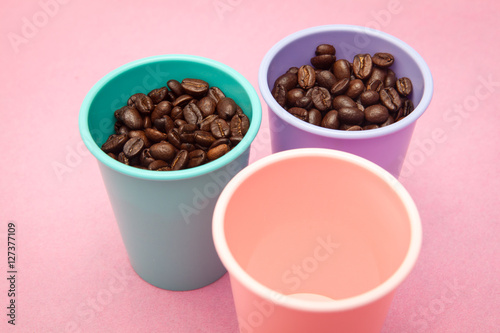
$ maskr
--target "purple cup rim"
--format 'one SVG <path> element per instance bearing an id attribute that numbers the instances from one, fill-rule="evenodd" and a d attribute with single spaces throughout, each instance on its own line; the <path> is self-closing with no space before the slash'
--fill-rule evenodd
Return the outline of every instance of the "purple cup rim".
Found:
<path id="1" fill-rule="evenodd" d="M 371 28 L 360 26 L 359 25 L 325 25 L 304 29 L 289 35 L 277 42 L 266 54 L 260 64 L 258 76 L 258 81 L 260 92 L 270 110 L 285 122 L 309 133 L 331 138 L 344 139 L 364 139 L 380 137 L 399 131 L 413 124 L 425 111 L 428 107 L 431 101 L 433 93 L 433 81 L 431 72 L 427 64 L 417 51 L 401 40 L 387 33 Z M 417 64 L 419 69 L 422 74 L 424 85 L 424 89 L 421 100 L 412 112 L 405 118 L 397 122 L 385 127 L 363 131 L 348 131 L 327 129 L 316 125 L 310 124 L 295 117 L 289 113 L 277 103 L 271 93 L 271 89 L 268 84 L 267 75 L 270 64 L 278 52 L 288 45 L 296 40 L 322 32 L 353 32 L 367 35 L 371 37 L 381 38 L 402 49 L 410 55 Z"/>

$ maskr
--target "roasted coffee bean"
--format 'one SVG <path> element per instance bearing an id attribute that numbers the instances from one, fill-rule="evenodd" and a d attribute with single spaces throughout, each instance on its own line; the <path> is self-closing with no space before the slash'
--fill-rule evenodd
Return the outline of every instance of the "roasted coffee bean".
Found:
<path id="1" fill-rule="evenodd" d="M 334 129 L 338 129 L 340 125 L 339 119 L 338 116 L 338 111 L 335 110 L 331 110 L 324 116 L 321 122 L 321 126 L 327 128 Z"/>
<path id="2" fill-rule="evenodd" d="M 298 118 L 304 121 L 307 121 L 308 117 L 308 112 L 306 109 L 297 107 L 293 107 L 288 110 L 289 113 Z"/>
<path id="3" fill-rule="evenodd" d="M 203 119 L 203 116 L 201 111 L 197 106 L 197 105 L 193 103 L 190 103 L 183 108 L 183 113 L 184 119 L 187 123 L 192 124 L 196 124 L 200 123 Z"/>
<path id="4" fill-rule="evenodd" d="M 331 108 L 332 103 L 332 99 L 330 94 L 328 90 L 326 88 L 322 87 L 314 87 L 311 94 L 312 100 L 315 108 L 319 110 L 321 112 L 325 111 Z"/>
<path id="5" fill-rule="evenodd" d="M 117 129 L 115 130 L 116 134 L 129 134 L 127 133 L 131 130 L 127 127 L 128 126 L 122 125 Z"/>
<path id="6" fill-rule="evenodd" d="M 211 132 L 213 136 L 217 139 L 225 137 L 227 138 L 231 135 L 231 131 L 230 126 L 224 119 L 219 118 L 214 120 L 211 124 Z"/>
<path id="7" fill-rule="evenodd" d="M 214 120 L 218 118 L 218 116 L 214 114 L 212 114 L 203 119 L 199 124 L 200 130 L 205 131 L 211 131 L 211 124 Z"/>
<path id="8" fill-rule="evenodd" d="M 375 92 L 377 91 L 369 90 L 365 90 L 359 97 L 359 99 L 363 106 L 367 107 L 368 106 L 375 104 L 379 101 L 379 93 Z"/>
<path id="9" fill-rule="evenodd" d="M 384 88 L 384 89 L 380 91 L 380 100 L 383 105 L 391 112 L 395 112 L 399 110 L 399 109 L 402 105 L 402 101 L 396 89 L 390 87 L 388 88 Z"/>
<path id="10" fill-rule="evenodd" d="M 216 139 L 212 134 L 211 132 L 203 131 L 199 130 L 194 133 L 194 139 L 196 143 L 202 146 L 206 147 L 210 147 L 216 140 Z"/>
<path id="11" fill-rule="evenodd" d="M 383 80 L 384 87 L 388 88 L 389 87 L 395 87 L 397 79 L 395 73 L 390 69 L 388 69 L 387 74 L 387 75 L 384 81 Z"/>
<path id="12" fill-rule="evenodd" d="M 221 99 L 226 97 L 224 93 L 217 87 L 210 87 L 208 92 L 206 96 L 210 97 L 215 100 L 216 103 L 218 103 Z"/>
<path id="13" fill-rule="evenodd" d="M 150 128 L 152 127 L 152 123 L 151 118 L 150 116 L 145 116 L 143 119 L 143 127 L 146 128 Z"/>
<path id="14" fill-rule="evenodd" d="M 284 86 L 280 84 L 278 85 L 276 85 L 272 91 L 272 94 L 274 98 L 278 103 L 280 106 L 285 107 L 286 103 L 286 98 L 287 92 Z"/>
<path id="15" fill-rule="evenodd" d="M 324 71 L 319 71 L 316 75 L 316 81 L 318 85 L 327 89 L 330 91 L 332 87 L 337 81 L 333 73 L 328 70 L 322 70 Z"/>
<path id="16" fill-rule="evenodd" d="M 125 154 L 123 153 L 125 152 L 120 152 L 117 157 L 117 160 L 122 163 L 128 165 L 130 165 L 129 157 L 128 159 Z"/>
<path id="17" fill-rule="evenodd" d="M 373 80 L 375 81 L 371 81 L 368 85 L 367 83 L 367 90 L 371 90 L 376 92 L 378 93 L 384 88 L 383 84 L 381 80 Z"/>
<path id="18" fill-rule="evenodd" d="M 168 91 L 167 87 L 163 87 L 155 89 L 154 89 L 148 93 L 148 95 L 151 99 L 153 103 L 153 104 L 157 104 L 164 100 L 166 96 Z"/>
<path id="19" fill-rule="evenodd" d="M 113 153 L 107 153 L 108 156 L 116 160 L 117 159 L 117 155 L 116 155 Z"/>
<path id="20" fill-rule="evenodd" d="M 145 145 L 145 147 L 149 147 L 151 144 L 151 143 L 145 134 L 146 133 L 142 130 L 131 130 L 133 131 L 129 131 L 128 136 L 130 138 L 138 137 L 138 138 L 142 139 Z"/>
<path id="21" fill-rule="evenodd" d="M 149 148 L 151 156 L 155 159 L 163 160 L 168 162 L 172 160 L 172 159 L 175 155 L 176 151 L 175 147 L 171 144 L 167 142 L 161 142 L 154 144 Z"/>
<path id="22" fill-rule="evenodd" d="M 179 134 L 188 133 L 194 133 L 198 128 L 197 124 L 186 123 L 181 125 L 178 128 Z"/>
<path id="23" fill-rule="evenodd" d="M 298 74 L 286 73 L 277 78 L 277 79 L 274 86 L 276 87 L 279 85 L 283 86 L 286 92 L 292 89 L 295 88 L 298 82 Z"/>
<path id="24" fill-rule="evenodd" d="M 102 150 L 106 153 L 114 153 L 118 154 L 123 148 L 128 139 L 128 138 L 127 134 L 113 134 L 108 137 L 108 138 L 106 142 L 102 145 Z"/>
<path id="25" fill-rule="evenodd" d="M 241 136 L 243 137 L 247 132 L 249 128 L 250 124 L 249 118 L 245 115 L 241 115 L 235 114 L 232 118 L 230 122 L 230 126 L 231 132 L 232 135 Z"/>
<path id="26" fill-rule="evenodd" d="M 350 62 L 344 59 L 340 59 L 335 62 L 332 67 L 332 71 L 338 81 L 346 78 L 350 80 L 351 74 L 351 67 Z"/>
<path id="27" fill-rule="evenodd" d="M 143 131 L 148 139 L 154 142 L 166 141 L 167 139 L 167 134 L 158 130 L 159 129 L 152 128 L 148 128 Z"/>
<path id="28" fill-rule="evenodd" d="M 290 67 L 287 71 L 287 73 L 289 73 L 297 75 L 298 71 L 299 68 L 297 67 Z"/>
<path id="29" fill-rule="evenodd" d="M 175 126 L 173 120 L 168 116 L 166 115 L 161 118 L 155 120 L 153 123 L 154 128 L 155 128 L 160 131 L 166 133 Z"/>
<path id="30" fill-rule="evenodd" d="M 182 95 L 181 95 L 175 99 L 173 103 L 172 103 L 174 107 L 178 106 L 183 107 L 189 103 L 193 98 L 193 96 L 186 94 Z"/>
<path id="31" fill-rule="evenodd" d="M 351 126 L 345 130 L 349 131 L 359 131 L 364 129 L 358 125 L 354 125 L 356 126 Z"/>
<path id="32" fill-rule="evenodd" d="M 318 55 L 310 59 L 311 64 L 314 68 L 326 70 L 332 67 L 333 63 L 336 61 L 336 57 L 334 55 L 328 54 L 321 54 L 323 55 Z"/>
<path id="33" fill-rule="evenodd" d="M 180 149 L 182 142 L 177 128 L 174 128 L 168 132 L 167 135 L 167 139 L 170 144 L 179 149 Z"/>
<path id="34" fill-rule="evenodd" d="M 209 150 L 220 145 L 227 145 L 230 149 L 231 147 L 231 142 L 229 138 L 219 138 L 221 139 L 217 139 L 209 148 Z"/>
<path id="35" fill-rule="evenodd" d="M 137 137 L 133 137 L 135 138 L 130 138 L 125 144 L 123 148 L 123 152 L 127 158 L 131 158 L 138 155 L 144 147 L 144 142 L 141 138 Z"/>
<path id="36" fill-rule="evenodd" d="M 383 127 L 393 124 L 395 121 L 394 119 L 390 114 L 388 118 L 384 123 L 383 123 L 378 126 Z"/>
<path id="37" fill-rule="evenodd" d="M 185 92 L 180 82 L 176 80 L 171 80 L 167 81 L 167 87 L 174 93 L 176 97 L 178 97 L 185 94 Z"/>
<path id="38" fill-rule="evenodd" d="M 226 97 L 225 97 L 218 102 L 216 107 L 218 115 L 221 119 L 228 120 L 229 120 L 233 117 L 236 112 L 236 104 L 234 100 L 230 98 Z"/>
<path id="39" fill-rule="evenodd" d="M 197 149 L 190 152 L 189 151 L 188 157 L 189 161 L 187 167 L 191 168 L 204 164 L 207 160 L 206 152 L 201 149 Z"/>
<path id="40" fill-rule="evenodd" d="M 353 73 L 356 77 L 360 79 L 364 79 L 368 78 L 371 74 L 372 70 L 372 60 L 370 55 L 368 54 L 359 54 L 354 57 L 353 64 Z"/>
<path id="41" fill-rule="evenodd" d="M 242 141 L 243 137 L 241 136 L 236 136 L 232 135 L 230 138 L 230 142 L 233 147 L 235 146 Z"/>
<path id="42" fill-rule="evenodd" d="M 218 158 L 219 158 L 229 152 L 230 148 L 229 145 L 225 144 L 220 144 L 208 150 L 207 155 L 208 160 L 212 161 Z"/>
<path id="43" fill-rule="evenodd" d="M 213 98 L 209 97 L 204 97 L 198 101 L 197 105 L 201 112 L 204 118 L 210 115 L 211 115 L 215 112 L 216 108 L 216 102 Z"/>
<path id="44" fill-rule="evenodd" d="M 167 162 L 163 160 L 155 160 L 151 162 L 147 166 L 149 170 L 157 170 L 165 168 L 169 166 Z"/>
<path id="45" fill-rule="evenodd" d="M 405 77 L 401 78 L 396 81 L 396 88 L 398 93 L 403 96 L 407 96 L 411 93 L 412 89 L 412 84 L 411 80 Z"/>
<path id="46" fill-rule="evenodd" d="M 133 130 L 137 130 L 141 128 L 142 128 L 143 123 L 142 118 L 139 112 L 136 108 L 131 106 L 128 106 L 123 108 L 120 114 L 120 118 L 121 122 L 129 128 Z"/>
<path id="47" fill-rule="evenodd" d="M 140 156 L 140 162 L 142 166 L 147 167 L 148 167 L 151 162 L 155 161 L 155 160 L 151 155 L 149 149 L 150 148 L 146 148 L 142 150 Z"/>
<path id="48" fill-rule="evenodd" d="M 313 87 L 315 83 L 316 79 L 316 76 L 315 71 L 313 67 L 309 65 L 304 65 L 300 67 L 297 75 L 298 81 L 299 86 L 304 89 L 308 89 Z"/>
<path id="49" fill-rule="evenodd" d="M 367 130 L 379 128 L 379 126 L 375 124 L 368 124 L 370 125 L 365 125 L 363 128 L 363 130 Z"/>
<path id="50" fill-rule="evenodd" d="M 151 114 L 151 119 L 154 123 L 155 120 L 160 118 L 164 116 L 165 115 L 170 115 L 172 108 L 173 107 L 171 102 L 167 101 L 162 101 L 156 105 Z"/>
<path id="51" fill-rule="evenodd" d="M 303 89 L 299 88 L 294 88 L 296 89 L 292 89 L 286 93 L 286 103 L 288 107 L 291 107 L 296 106 L 297 101 L 301 98 L 305 96 L 305 92 Z"/>
<path id="52" fill-rule="evenodd" d="M 404 101 L 401 110 L 403 110 L 403 116 L 405 117 L 411 113 L 414 109 L 414 105 L 412 101 L 408 99 L 407 99 L 405 100 Z"/>
<path id="53" fill-rule="evenodd" d="M 331 55 L 335 55 L 336 51 L 333 45 L 327 44 L 322 44 L 318 45 L 315 51 L 316 56 L 327 54 Z"/>
<path id="54" fill-rule="evenodd" d="M 313 101 L 311 96 L 307 96 L 307 95 L 298 100 L 296 103 L 296 107 L 308 109 L 313 105 Z"/>
<path id="55" fill-rule="evenodd" d="M 181 85 L 185 92 L 186 93 L 196 98 L 201 97 L 203 97 L 208 91 L 209 87 L 208 83 L 202 80 L 198 79 L 187 78 L 183 80 L 182 79 Z"/>
<path id="56" fill-rule="evenodd" d="M 190 152 L 196 149 L 199 149 L 200 147 L 199 145 L 194 143 L 185 142 L 181 144 L 181 150 L 185 150 L 189 152 Z"/>
<path id="57" fill-rule="evenodd" d="M 388 53 L 375 53 L 372 58 L 372 62 L 377 66 L 379 67 L 386 68 L 390 66 L 394 63 L 394 57 L 392 54 Z"/>
<path id="58" fill-rule="evenodd" d="M 376 67 L 373 67 L 372 72 L 370 76 L 367 80 L 366 83 L 367 86 L 372 85 L 374 81 L 378 80 L 382 82 L 383 83 L 387 75 L 387 70 L 385 69 L 380 68 Z"/>
<path id="59" fill-rule="evenodd" d="M 175 157 L 172 162 L 171 165 L 172 170 L 180 170 L 186 168 L 187 165 L 189 161 L 188 154 L 189 154 L 188 151 L 184 150 L 180 150 Z"/>
<path id="60" fill-rule="evenodd" d="M 357 106 L 355 101 L 349 97 L 345 95 L 339 95 L 334 98 L 332 103 L 333 107 L 333 109 L 338 110 L 341 108 L 346 107 L 355 107 Z"/>
<path id="61" fill-rule="evenodd" d="M 320 111 L 316 109 L 312 108 L 314 109 L 309 110 L 307 115 L 307 119 L 306 121 L 311 124 L 319 126 L 321 124 L 322 116 Z"/>
<path id="62" fill-rule="evenodd" d="M 365 90 L 365 86 L 362 80 L 358 79 L 354 79 L 349 82 L 348 90 L 344 93 L 350 98 L 355 99 Z"/>
<path id="63" fill-rule="evenodd" d="M 182 119 L 176 119 L 174 122 L 175 127 L 179 128 L 184 125 L 187 124 L 188 124 L 186 120 Z"/>
<path id="64" fill-rule="evenodd" d="M 175 93 L 169 90 L 166 95 L 165 100 L 171 102 L 173 102 L 176 98 L 176 97 Z"/>
<path id="65" fill-rule="evenodd" d="M 335 96 L 343 94 L 346 92 L 349 86 L 350 79 L 348 78 L 343 78 L 335 83 L 332 87 L 330 91 L 333 96 Z"/>
<path id="66" fill-rule="evenodd" d="M 340 121 L 346 124 L 351 125 L 359 125 L 363 122 L 364 118 L 364 113 L 356 107 L 343 107 L 338 110 L 338 117 Z"/>
<path id="67" fill-rule="evenodd" d="M 361 103 L 357 101 L 356 103 L 356 107 L 363 112 L 364 112 L 365 108 Z"/>
<path id="68" fill-rule="evenodd" d="M 178 119 L 183 119 L 184 115 L 183 114 L 183 108 L 179 106 L 175 106 L 174 108 L 173 106 L 170 116 L 174 121 Z"/>
<path id="69" fill-rule="evenodd" d="M 378 104 L 375 105 L 369 106 L 365 109 L 364 115 L 365 113 L 365 119 L 369 122 L 376 124 L 382 124 L 388 119 L 389 115 L 388 109 L 382 105 Z"/>
<path id="70" fill-rule="evenodd" d="M 152 99 L 148 96 L 142 93 L 139 93 L 132 96 L 136 96 L 133 104 L 135 107 L 139 112 L 148 114 L 153 110 L 154 106 Z"/>

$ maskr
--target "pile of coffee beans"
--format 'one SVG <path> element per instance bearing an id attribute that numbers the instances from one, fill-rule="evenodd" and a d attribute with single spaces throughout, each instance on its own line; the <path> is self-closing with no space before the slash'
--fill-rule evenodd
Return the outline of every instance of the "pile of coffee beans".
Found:
<path id="1" fill-rule="evenodd" d="M 243 139 L 248 130 L 250 123 L 249 119 L 233 99 L 227 97 L 218 87 L 209 87 L 209 83 L 198 79 L 187 78 L 181 81 L 169 80 L 166 86 L 152 90 L 148 94 L 136 93 L 128 99 L 127 105 L 115 111 L 115 131 L 101 147 L 103 151 L 113 158 L 125 164 L 139 168 L 162 171 L 177 170 L 195 167 L 214 160 L 226 154 Z"/>
<path id="2" fill-rule="evenodd" d="M 354 57 L 352 63 L 345 59 L 336 59 L 336 51 L 333 45 L 327 44 L 321 44 L 316 47 L 315 54 L 310 61 L 311 65 L 304 65 L 299 68 L 293 67 L 275 81 L 272 94 L 278 103 L 294 116 L 309 123 L 327 128 L 352 131 L 373 129 L 389 125 L 402 119 L 413 111 L 414 106 L 409 97 L 412 91 L 412 83 L 409 78 L 403 77 L 398 79 L 390 67 L 395 61 L 394 56 L 388 53 L 359 54 Z"/>

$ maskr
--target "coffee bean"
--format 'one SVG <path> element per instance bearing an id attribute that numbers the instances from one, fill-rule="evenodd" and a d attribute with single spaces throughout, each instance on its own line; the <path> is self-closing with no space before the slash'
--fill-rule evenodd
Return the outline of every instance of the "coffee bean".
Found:
<path id="1" fill-rule="evenodd" d="M 315 72 L 313 67 L 309 65 L 304 65 L 300 67 L 297 75 L 298 79 L 298 83 L 301 88 L 306 89 L 312 88 L 315 84 L 316 78 Z"/>
<path id="2" fill-rule="evenodd" d="M 174 122 L 175 127 L 179 128 L 184 125 L 189 124 L 183 119 L 176 119 Z"/>
<path id="3" fill-rule="evenodd" d="M 206 96 L 210 97 L 217 103 L 222 99 L 226 97 L 224 93 L 217 87 L 210 87 L 208 92 Z"/>
<path id="4" fill-rule="evenodd" d="M 338 110 L 338 117 L 340 121 L 346 124 L 351 125 L 359 125 L 363 122 L 364 118 L 364 113 L 356 107 L 343 107 Z"/>
<path id="5" fill-rule="evenodd" d="M 189 161 L 187 167 L 191 168 L 204 164 L 207 160 L 206 152 L 201 149 L 197 149 L 190 152 L 189 151 L 188 157 Z"/>
<path id="6" fill-rule="evenodd" d="M 402 101 L 395 88 L 390 87 L 388 88 L 384 88 L 384 89 L 380 91 L 380 100 L 383 105 L 391 112 L 396 112 L 402 105 Z"/>
<path id="7" fill-rule="evenodd" d="M 123 153 L 125 152 L 120 152 L 118 155 L 117 160 L 122 163 L 128 165 L 130 165 L 129 157 L 128 159 L 125 154 Z"/>
<path id="8" fill-rule="evenodd" d="M 153 103 L 153 104 L 157 104 L 164 100 L 166 96 L 168 91 L 167 87 L 163 87 L 155 89 L 154 89 L 148 93 L 148 95 L 151 99 Z"/>
<path id="9" fill-rule="evenodd" d="M 328 90 L 326 88 L 322 87 L 314 87 L 311 94 L 312 100 L 316 109 L 317 109 L 321 112 L 325 111 L 331 108 L 332 103 L 332 99 L 330 94 Z"/>
<path id="10" fill-rule="evenodd" d="M 133 137 L 135 138 L 130 138 L 125 144 L 123 148 L 123 151 L 126 157 L 130 159 L 131 158 L 138 155 L 144 147 L 144 142 L 141 138 L 137 137 Z"/>
<path id="11" fill-rule="evenodd" d="M 230 98 L 226 97 L 225 97 L 218 102 L 216 107 L 218 115 L 221 119 L 228 120 L 229 120 L 233 117 L 236 112 L 236 104 L 234 100 Z"/>
<path id="12" fill-rule="evenodd" d="M 205 96 L 207 97 L 203 97 L 199 102 L 198 100 L 197 106 L 200 110 L 204 118 L 210 115 L 211 115 L 215 112 L 216 108 L 216 102 L 213 98 L 209 97 Z"/>
<path id="13" fill-rule="evenodd" d="M 200 123 L 203 119 L 203 116 L 201 111 L 197 106 L 197 105 L 193 103 L 190 103 L 184 107 L 183 110 L 183 116 L 187 123 L 192 124 L 196 124 Z"/>
<path id="14" fill-rule="evenodd" d="M 375 124 L 368 124 L 370 125 L 365 125 L 363 128 L 363 130 L 369 130 L 379 128 L 379 126 Z"/>
<path id="15" fill-rule="evenodd" d="M 146 128 L 150 128 L 152 127 L 152 123 L 151 118 L 150 116 L 145 116 L 143 119 L 143 127 Z"/>
<path id="16" fill-rule="evenodd" d="M 390 69 L 388 69 L 387 74 L 387 75 L 384 81 L 383 80 L 384 87 L 388 88 L 389 87 L 395 87 L 397 79 L 395 73 Z"/>
<path id="17" fill-rule="evenodd" d="M 390 115 L 389 116 L 385 122 L 379 125 L 380 127 L 384 127 L 394 123 L 395 122 L 394 118 Z"/>
<path id="18" fill-rule="evenodd" d="M 375 92 L 379 93 L 383 88 L 384 87 L 382 81 L 380 80 L 373 80 L 375 81 L 371 81 L 368 85 L 367 83 L 367 90 L 375 91 Z"/>
<path id="19" fill-rule="evenodd" d="M 166 141 L 167 139 L 167 134 L 158 130 L 159 129 L 152 128 L 148 128 L 143 131 L 148 139 L 154 142 Z"/>
<path id="20" fill-rule="evenodd" d="M 327 89 L 330 91 L 332 87 L 337 81 L 333 73 L 328 70 L 322 70 L 324 71 L 319 71 L 316 75 L 316 81 L 318 85 Z"/>
<path id="21" fill-rule="evenodd" d="M 148 167 L 151 162 L 155 161 L 155 159 L 151 156 L 149 148 L 146 148 L 142 150 L 140 156 L 140 162 L 142 166 L 147 167 Z"/>
<path id="22" fill-rule="evenodd" d="M 231 146 L 235 146 L 242 141 L 243 137 L 241 136 L 236 136 L 232 135 L 229 139 L 231 144 Z"/>
<path id="23" fill-rule="evenodd" d="M 357 106 L 355 101 L 349 97 L 345 95 L 339 95 L 334 98 L 332 103 L 333 107 L 333 109 L 338 110 L 341 108 L 346 107 L 355 107 Z"/>
<path id="24" fill-rule="evenodd" d="M 349 82 L 348 90 L 344 93 L 350 98 L 355 99 L 365 90 L 365 86 L 362 80 L 358 79 L 354 79 Z"/>
<path id="25" fill-rule="evenodd" d="M 394 57 L 392 54 L 388 53 L 375 53 L 372 58 L 372 61 L 376 66 L 386 68 L 390 66 L 394 63 Z"/>
<path id="26" fill-rule="evenodd" d="M 185 142 L 181 144 L 181 150 L 187 150 L 185 151 L 190 152 L 198 148 L 200 148 L 199 145 L 187 142 Z"/>
<path id="27" fill-rule="evenodd" d="M 411 80 L 405 77 L 401 78 L 396 81 L 396 88 L 398 93 L 403 96 L 407 96 L 411 93 L 412 89 L 412 84 Z"/>
<path id="28" fill-rule="evenodd" d="M 149 148 L 151 156 L 155 159 L 158 159 L 166 161 L 170 161 L 175 155 L 176 151 L 175 147 L 171 144 L 167 142 L 160 142 L 155 144 L 154 144 Z"/>
<path id="29" fill-rule="evenodd" d="M 283 86 L 286 92 L 292 89 L 294 89 L 298 82 L 298 74 L 286 73 L 276 79 L 274 87 L 275 86 L 276 87 L 279 85 Z"/>
<path id="30" fill-rule="evenodd" d="M 334 110 L 332 110 L 325 114 L 325 115 L 322 120 L 321 125 L 323 127 L 333 129 L 338 129 L 340 125 L 340 124 L 338 116 L 338 111 Z"/>
<path id="31" fill-rule="evenodd" d="M 335 55 L 336 51 L 333 45 L 327 44 L 322 44 L 318 45 L 315 51 L 316 56 L 327 54 L 331 55 Z"/>
<path id="32" fill-rule="evenodd" d="M 295 67 L 290 67 L 287 71 L 286 73 L 289 73 L 297 75 L 298 71 L 298 67 L 293 66 Z"/>
<path id="33" fill-rule="evenodd" d="M 206 147 L 210 147 L 216 140 L 216 139 L 212 134 L 211 132 L 204 131 L 198 130 L 200 131 L 195 131 L 194 135 L 194 139 L 196 143 L 202 146 Z"/>
<path id="34" fill-rule="evenodd" d="M 359 131 L 364 129 L 358 125 L 354 125 L 356 126 L 351 126 L 346 129 L 348 131 Z"/>
<path id="35" fill-rule="evenodd" d="M 180 150 L 177 154 L 172 162 L 171 166 L 172 170 L 180 170 L 186 168 L 187 165 L 189 161 L 188 154 L 189 154 L 188 151 L 184 150 Z"/>
<path id="36" fill-rule="evenodd" d="M 182 142 L 177 128 L 172 128 L 167 134 L 167 139 L 170 144 L 179 149 L 180 149 Z"/>
<path id="37" fill-rule="evenodd" d="M 174 107 L 178 106 L 183 107 L 189 103 L 193 98 L 193 96 L 186 94 L 182 95 L 181 95 L 175 99 L 173 103 L 172 103 Z"/>
<path id="38" fill-rule="evenodd" d="M 176 80 L 171 80 L 167 81 L 167 86 L 175 95 L 175 97 L 178 97 L 185 94 L 185 92 L 180 82 Z"/>
<path id="39" fill-rule="evenodd" d="M 125 125 L 129 128 L 135 130 L 137 130 L 141 128 L 143 124 L 142 118 L 141 118 L 140 114 L 136 108 L 131 106 L 127 106 L 122 109 L 122 111 L 120 114 L 120 119 L 123 123 Z"/>
<path id="40" fill-rule="evenodd" d="M 185 92 L 186 93 L 196 98 L 201 97 L 203 97 L 208 91 L 209 87 L 208 83 L 202 80 L 198 79 L 187 78 L 183 80 L 182 79 L 181 85 Z"/>
<path id="41" fill-rule="evenodd" d="M 146 133 L 142 130 L 131 130 L 133 131 L 129 131 L 128 136 L 130 138 L 138 137 L 139 138 L 144 142 L 145 146 L 145 147 L 149 147 L 151 144 L 151 143 L 145 134 Z"/>
<path id="42" fill-rule="evenodd" d="M 163 160 L 154 160 L 148 164 L 148 169 L 151 170 L 158 170 L 164 168 L 169 167 L 169 166 L 167 162 Z"/>
<path id="43" fill-rule="evenodd" d="M 154 106 L 152 99 L 148 96 L 144 94 L 140 93 L 134 95 L 132 96 L 137 96 L 136 97 L 134 101 L 134 105 L 135 107 L 139 112 L 148 114 L 153 110 Z"/>
<path id="44" fill-rule="evenodd" d="M 286 103 L 286 98 L 287 92 L 284 86 L 280 84 L 279 84 L 275 86 L 272 91 L 272 95 L 276 101 L 277 101 L 280 106 L 285 107 Z"/>
<path id="45" fill-rule="evenodd" d="M 154 123 L 155 120 L 160 118 L 164 116 L 165 115 L 170 115 L 170 114 L 172 110 L 172 103 L 168 101 L 161 101 L 156 105 L 151 114 L 151 119 Z"/>
<path id="46" fill-rule="evenodd" d="M 184 118 L 183 112 L 183 108 L 180 106 L 176 106 L 174 107 L 173 107 L 171 112 L 170 115 L 170 116 L 174 121 L 178 119 L 184 119 L 183 116 Z"/>
<path id="47" fill-rule="evenodd" d="M 379 93 L 375 92 L 377 91 L 369 90 L 365 90 L 359 97 L 359 99 L 363 106 L 369 106 L 375 104 L 379 101 Z"/>
<path id="48" fill-rule="evenodd" d="M 307 116 L 307 122 L 314 125 L 320 126 L 322 118 L 321 112 L 319 110 L 312 108 L 314 109 L 309 110 Z"/>
<path id="49" fill-rule="evenodd" d="M 235 114 L 232 118 L 230 124 L 231 133 L 234 137 L 234 135 L 243 137 L 247 132 L 249 128 L 250 124 L 249 118 L 245 115 L 241 115 Z"/>
<path id="50" fill-rule="evenodd" d="M 332 71 L 337 80 L 341 80 L 346 78 L 350 80 L 351 72 L 351 67 L 350 62 L 344 59 L 340 59 L 335 62 L 332 67 Z"/>
<path id="51" fill-rule="evenodd" d="M 372 72 L 369 78 L 367 79 L 366 84 L 368 86 L 372 85 L 374 81 L 378 80 L 383 84 L 384 81 L 387 76 L 387 69 L 377 68 L 379 67 L 373 67 Z"/>
<path id="52" fill-rule="evenodd" d="M 311 96 L 307 96 L 307 95 L 297 100 L 296 105 L 296 107 L 308 109 L 313 106 L 313 101 Z"/>
<path id="53" fill-rule="evenodd" d="M 368 106 L 365 110 L 365 119 L 370 122 L 376 124 L 382 124 L 388 119 L 389 115 L 388 109 L 382 105 L 378 104 L 370 106 Z"/>
<path id="54" fill-rule="evenodd" d="M 349 78 L 345 78 L 338 81 L 332 86 L 332 87 L 330 91 L 333 96 L 335 96 L 343 94 L 346 92 L 349 86 L 350 79 Z"/>
<path id="55" fill-rule="evenodd" d="M 361 79 L 365 79 L 369 77 L 372 71 L 372 60 L 370 55 L 368 54 L 359 54 L 354 57 L 353 64 L 353 73 L 357 78 Z"/>
<path id="56" fill-rule="evenodd" d="M 286 103 L 288 107 L 291 107 L 296 106 L 296 102 L 301 98 L 305 96 L 305 92 L 303 89 L 299 88 L 295 88 L 293 89 L 292 89 L 286 93 Z"/>
<path id="57" fill-rule="evenodd" d="M 314 68 L 326 70 L 330 68 L 336 60 L 336 56 L 329 54 L 321 54 L 323 55 L 318 55 L 310 59 L 311 64 L 315 67 Z"/>
<path id="58" fill-rule="evenodd" d="M 227 145 L 230 149 L 231 147 L 231 142 L 229 138 L 219 138 L 221 139 L 217 139 L 209 148 L 209 150 L 216 147 L 220 145 Z"/>
<path id="59" fill-rule="evenodd" d="M 229 149 L 229 145 L 225 144 L 220 144 L 208 150 L 207 155 L 208 160 L 212 161 L 223 156 L 224 155 L 229 152 L 230 148 Z"/>
<path id="60" fill-rule="evenodd" d="M 214 120 L 211 124 L 211 132 L 213 136 L 217 139 L 221 138 L 226 137 L 226 138 L 230 136 L 231 132 L 230 125 L 223 119 L 219 118 Z"/>
<path id="61" fill-rule="evenodd" d="M 205 131 L 211 131 L 211 123 L 216 119 L 218 119 L 218 116 L 214 114 L 212 114 L 203 119 L 199 124 L 200 130 Z"/>
<path id="62" fill-rule="evenodd" d="M 127 134 L 113 134 L 108 137 L 108 138 L 106 142 L 101 146 L 102 150 L 106 153 L 114 153 L 118 154 L 123 148 L 128 139 L 128 138 Z"/>
<path id="63" fill-rule="evenodd" d="M 307 121 L 308 117 L 308 112 L 306 109 L 297 107 L 293 107 L 288 110 L 289 113 L 298 118 L 304 121 Z"/>

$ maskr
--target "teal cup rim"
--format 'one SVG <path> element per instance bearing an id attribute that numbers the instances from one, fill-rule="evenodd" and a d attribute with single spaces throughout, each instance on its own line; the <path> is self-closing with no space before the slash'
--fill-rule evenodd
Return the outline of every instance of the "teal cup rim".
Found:
<path id="1" fill-rule="evenodd" d="M 210 59 L 198 56 L 181 54 L 173 54 L 171 55 L 161 55 L 143 58 L 133 61 L 121 66 L 110 72 L 100 79 L 89 91 L 83 101 L 80 109 L 79 118 L 79 129 L 82 140 L 93 156 L 97 158 L 99 162 L 116 171 L 129 176 L 149 180 L 173 180 L 197 177 L 218 170 L 233 161 L 241 155 L 248 149 L 255 138 L 259 130 L 262 118 L 262 109 L 259 97 L 255 89 L 244 76 L 232 68 L 220 62 Z M 129 166 L 115 160 L 104 153 L 94 140 L 90 132 L 88 120 L 91 105 L 98 92 L 107 84 L 121 74 L 136 67 L 164 61 L 180 61 L 197 63 L 208 66 L 217 71 L 223 72 L 233 78 L 245 91 L 248 95 L 252 110 L 252 119 L 248 131 L 245 135 L 240 143 L 223 156 L 215 160 L 200 166 L 187 169 L 171 171 L 157 171 L 141 169 Z"/>
<path id="2" fill-rule="evenodd" d="M 285 122 L 306 132 L 324 137 L 338 139 L 364 139 L 381 137 L 401 130 L 409 126 L 417 120 L 427 109 L 431 101 L 433 94 L 433 80 L 431 72 L 426 62 L 418 52 L 406 43 L 399 39 L 389 34 L 379 30 L 362 26 L 337 24 L 317 26 L 298 31 L 287 36 L 276 43 L 268 51 L 262 60 L 259 68 L 258 81 L 260 92 L 270 110 Z M 267 78 L 269 68 L 276 55 L 286 46 L 298 40 L 316 34 L 326 32 L 348 32 L 362 34 L 372 37 L 383 39 L 402 49 L 410 55 L 418 66 L 419 71 L 421 71 L 424 83 L 424 89 L 421 100 L 412 112 L 402 120 L 385 127 L 363 131 L 349 131 L 335 130 L 324 128 L 308 123 L 296 118 L 285 110 L 274 98 L 271 93 L 272 87 L 269 86 Z"/>

